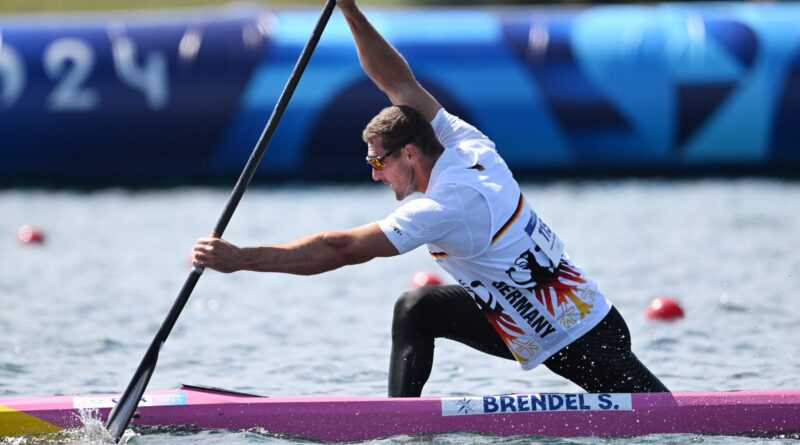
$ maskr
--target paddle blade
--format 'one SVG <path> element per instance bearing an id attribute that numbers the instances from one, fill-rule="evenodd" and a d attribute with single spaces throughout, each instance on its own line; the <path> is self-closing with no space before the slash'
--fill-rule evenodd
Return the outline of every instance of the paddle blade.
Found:
<path id="1" fill-rule="evenodd" d="M 123 395 L 112 410 L 106 424 L 106 428 L 116 444 L 119 441 L 134 415 L 155 368 L 156 355 L 152 360 L 147 368 L 138 374 L 138 379 L 131 382 Z"/>

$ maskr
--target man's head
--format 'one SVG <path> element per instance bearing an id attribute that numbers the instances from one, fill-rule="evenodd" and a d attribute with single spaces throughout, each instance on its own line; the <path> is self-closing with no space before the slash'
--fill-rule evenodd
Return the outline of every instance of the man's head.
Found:
<path id="1" fill-rule="evenodd" d="M 387 107 L 372 119 L 363 131 L 362 138 L 368 145 L 368 162 L 373 166 L 373 179 L 387 184 L 395 191 L 398 201 L 414 192 L 426 190 L 431 170 L 436 160 L 443 150 L 429 122 L 414 108 L 403 105 Z"/>
<path id="2" fill-rule="evenodd" d="M 444 150 L 439 142 L 430 123 L 417 111 L 412 107 L 401 105 L 386 107 L 370 121 L 362 133 L 362 138 L 367 144 L 374 138 L 378 138 L 382 146 L 391 150 L 395 150 L 409 143 L 413 143 L 427 156 L 435 158 Z"/>

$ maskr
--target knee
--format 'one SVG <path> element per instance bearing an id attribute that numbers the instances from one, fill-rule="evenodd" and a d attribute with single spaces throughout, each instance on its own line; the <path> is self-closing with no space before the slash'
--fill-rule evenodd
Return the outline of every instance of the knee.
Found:
<path id="1" fill-rule="evenodd" d="M 432 294 L 435 289 L 435 286 L 427 286 L 405 292 L 395 302 L 392 327 L 392 332 L 393 338 L 408 332 L 419 334 L 427 326 L 433 310 L 432 299 Z"/>

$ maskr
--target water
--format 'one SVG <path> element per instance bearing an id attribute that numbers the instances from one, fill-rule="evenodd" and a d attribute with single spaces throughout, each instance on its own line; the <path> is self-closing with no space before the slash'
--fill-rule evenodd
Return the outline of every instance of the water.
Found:
<path id="1" fill-rule="evenodd" d="M 593 277 L 625 317 L 631 329 L 635 353 L 673 390 L 800 389 L 800 348 L 795 327 L 800 314 L 797 292 L 800 282 L 800 183 L 761 179 L 573 182 L 525 185 L 526 197 L 565 241 L 572 258 Z M 195 239 L 210 233 L 228 196 L 228 189 L 189 188 L 152 191 L 109 190 L 93 192 L 0 190 L 0 397 L 23 395 L 56 395 L 123 391 L 189 271 L 188 256 Z M 169 389 L 181 383 L 205 384 L 246 392 L 277 395 L 385 395 L 393 300 L 408 287 L 414 271 L 437 269 L 423 247 L 403 256 L 378 260 L 313 277 L 249 273 L 205 273 L 162 352 L 149 389 Z M 225 235 L 236 244 L 281 242 L 316 231 L 347 228 L 382 218 L 396 206 L 392 193 L 380 185 L 314 187 L 265 187 L 249 189 Z M 542 368 L 523 373 L 513 362 L 495 359 L 446 340 L 437 343 L 435 368 L 423 395 L 475 395 L 521 391 L 580 391 L 577 387 Z M 399 437 L 370 442 L 378 444 L 599 443 L 763 443 L 765 439 L 665 435 L 627 439 L 577 439 L 501 438 L 470 434 Z M 273 436 L 261 431 L 224 432 L 149 431 L 128 437 L 128 444 L 195 444 L 304 443 L 297 439 Z M 651 298 L 665 293 L 681 301 L 688 317 L 672 324 L 646 322 L 642 313 Z M 25 223 L 42 227 L 47 237 L 44 246 L 23 246 L 15 242 L 16 230 Z M 96 443 L 101 439 L 86 430 L 48 439 L 58 442 Z M 0 443 L 39 443 L 30 438 L 5 440 Z M 769 439 L 770 443 L 798 443 L 791 439 Z"/>

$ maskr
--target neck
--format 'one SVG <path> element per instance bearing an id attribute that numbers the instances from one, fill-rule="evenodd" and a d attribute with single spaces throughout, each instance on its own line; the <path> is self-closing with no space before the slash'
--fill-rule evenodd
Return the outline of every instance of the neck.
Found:
<path id="1" fill-rule="evenodd" d="M 429 158 L 426 157 L 424 162 L 419 165 L 419 171 L 415 172 L 417 178 L 419 178 L 419 181 L 417 185 L 417 190 L 423 193 L 426 193 L 430 180 L 432 172 L 436 162 L 441 155 L 441 153 Z"/>

